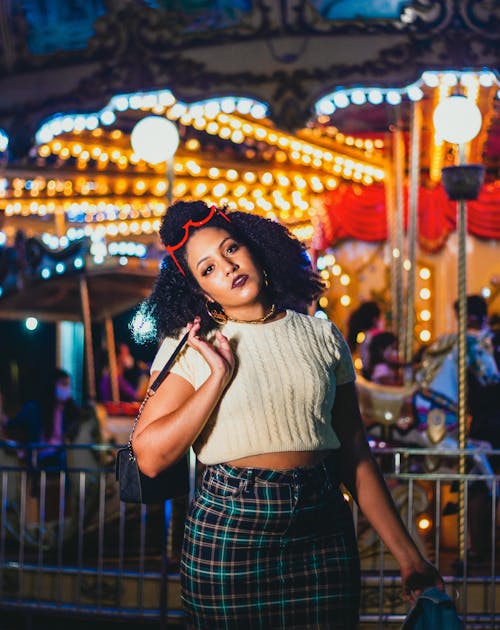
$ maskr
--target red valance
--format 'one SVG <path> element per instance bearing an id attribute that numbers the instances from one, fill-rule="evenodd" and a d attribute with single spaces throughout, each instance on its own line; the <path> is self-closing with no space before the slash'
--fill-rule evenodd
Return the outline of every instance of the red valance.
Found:
<path id="1" fill-rule="evenodd" d="M 324 210 L 317 235 L 317 249 L 323 249 L 342 239 L 349 238 L 370 242 L 387 240 L 388 230 L 384 185 L 364 187 L 359 185 L 343 185 L 336 190 L 325 194 L 323 198 Z M 449 235 L 456 227 L 456 202 L 449 201 L 443 187 L 439 186 L 431 190 L 421 187 L 419 191 L 419 204 L 417 232 L 420 247 L 429 252 L 436 252 L 443 246 Z M 468 202 L 468 233 L 481 238 L 500 239 L 500 182 L 484 185 L 477 201 Z M 407 224 L 407 206 L 408 192 L 406 187 L 404 191 L 405 207 L 404 223 Z"/>

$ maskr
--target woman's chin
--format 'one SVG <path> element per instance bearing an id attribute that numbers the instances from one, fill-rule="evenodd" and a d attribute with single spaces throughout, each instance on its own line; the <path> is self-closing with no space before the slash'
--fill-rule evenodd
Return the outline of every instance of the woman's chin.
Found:
<path id="1" fill-rule="evenodd" d="M 230 305 L 228 299 L 228 307 L 237 307 L 254 305 L 263 302 L 263 297 L 260 291 L 254 286 L 247 286 L 247 282 L 244 287 L 234 289 L 230 296 Z"/>

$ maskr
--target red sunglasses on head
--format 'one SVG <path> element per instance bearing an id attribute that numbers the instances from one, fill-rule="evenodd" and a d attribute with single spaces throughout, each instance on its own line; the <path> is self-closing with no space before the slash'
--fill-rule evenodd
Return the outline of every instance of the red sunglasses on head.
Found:
<path id="1" fill-rule="evenodd" d="M 189 229 L 193 227 L 201 227 L 207 223 L 217 214 L 224 218 L 227 222 L 231 222 L 230 218 L 223 212 L 214 205 L 212 205 L 208 214 L 205 218 L 198 221 L 189 220 L 183 225 L 184 235 L 180 242 L 175 245 L 167 245 L 165 248 L 174 261 L 177 267 L 183 276 L 187 276 L 185 272 L 182 268 L 174 253 L 176 251 L 185 245 L 189 237 Z"/>

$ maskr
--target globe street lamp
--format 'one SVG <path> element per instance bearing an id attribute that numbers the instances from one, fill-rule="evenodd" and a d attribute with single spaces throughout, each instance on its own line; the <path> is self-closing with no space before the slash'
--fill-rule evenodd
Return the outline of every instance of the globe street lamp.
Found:
<path id="1" fill-rule="evenodd" d="M 433 116 L 433 120 L 435 129 L 439 138 L 454 144 L 463 145 L 475 138 L 481 129 L 482 121 L 482 116 L 480 111 L 476 104 L 471 100 L 461 95 L 455 95 L 446 98 L 441 101 L 435 109 Z"/>
<path id="2" fill-rule="evenodd" d="M 134 151 L 139 157 L 151 164 L 158 164 L 164 162 L 166 166 L 168 188 L 167 191 L 167 200 L 169 207 L 172 203 L 173 199 L 173 157 L 179 145 L 179 136 L 177 128 L 170 120 L 160 116 L 149 116 L 140 120 L 134 127 L 131 133 L 131 144 Z"/>
<path id="3" fill-rule="evenodd" d="M 466 201 L 476 199 L 484 179 L 484 167 L 480 165 L 465 165 L 465 144 L 474 139 L 481 129 L 482 121 L 481 113 L 475 102 L 461 95 L 455 95 L 442 100 L 436 108 L 433 115 L 433 120 L 437 137 L 458 146 L 458 165 L 442 169 L 442 180 L 449 199 L 458 201 L 458 219 L 457 223 L 458 245 L 458 396 L 459 458 L 459 472 L 461 476 L 465 475 L 466 401 L 466 389 L 467 385 L 466 372 L 466 329 L 467 325 L 466 302 L 467 293 L 466 276 L 466 246 L 467 212 Z M 459 556 L 465 563 L 466 559 L 465 523 L 466 519 L 464 483 L 461 479 L 459 486 Z"/>

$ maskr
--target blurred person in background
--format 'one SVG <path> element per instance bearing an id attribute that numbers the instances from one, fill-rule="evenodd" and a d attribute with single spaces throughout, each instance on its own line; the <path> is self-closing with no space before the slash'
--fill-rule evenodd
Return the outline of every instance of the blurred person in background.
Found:
<path id="1" fill-rule="evenodd" d="M 47 446 L 37 451 L 37 462 L 40 467 L 66 468 L 66 449 L 56 448 L 68 441 L 73 441 L 78 431 L 82 417 L 82 411 L 73 398 L 70 373 L 56 367 L 52 375 L 48 386 L 44 390 L 45 395 L 38 400 L 30 400 L 26 402 L 15 416 L 5 422 L 4 429 L 6 436 L 18 442 L 32 443 L 43 443 Z"/>
<path id="2" fill-rule="evenodd" d="M 348 322 L 348 328 L 346 340 L 353 355 L 358 355 L 362 362 L 362 372 L 363 376 L 367 377 L 366 370 L 369 363 L 369 347 L 371 339 L 375 334 L 383 331 L 382 315 L 380 307 L 375 301 L 367 301 L 360 304 L 360 306 L 351 313 Z"/>
<path id="3" fill-rule="evenodd" d="M 130 350 L 128 344 L 122 342 L 117 345 L 116 361 L 118 381 L 119 396 L 119 400 L 123 402 L 132 402 L 140 400 L 145 396 L 149 374 L 149 368 L 143 361 L 136 361 Z M 111 376 L 109 367 L 105 367 L 99 385 L 99 391 L 101 400 L 106 401 L 112 400 L 112 393 Z"/>
<path id="4" fill-rule="evenodd" d="M 373 382 L 386 385 L 402 385 L 401 370 L 401 364 L 399 360 L 398 349 L 398 341 L 396 336 L 392 332 L 384 331 L 373 335 L 368 346 L 368 363 L 365 369 L 366 377 Z"/>

